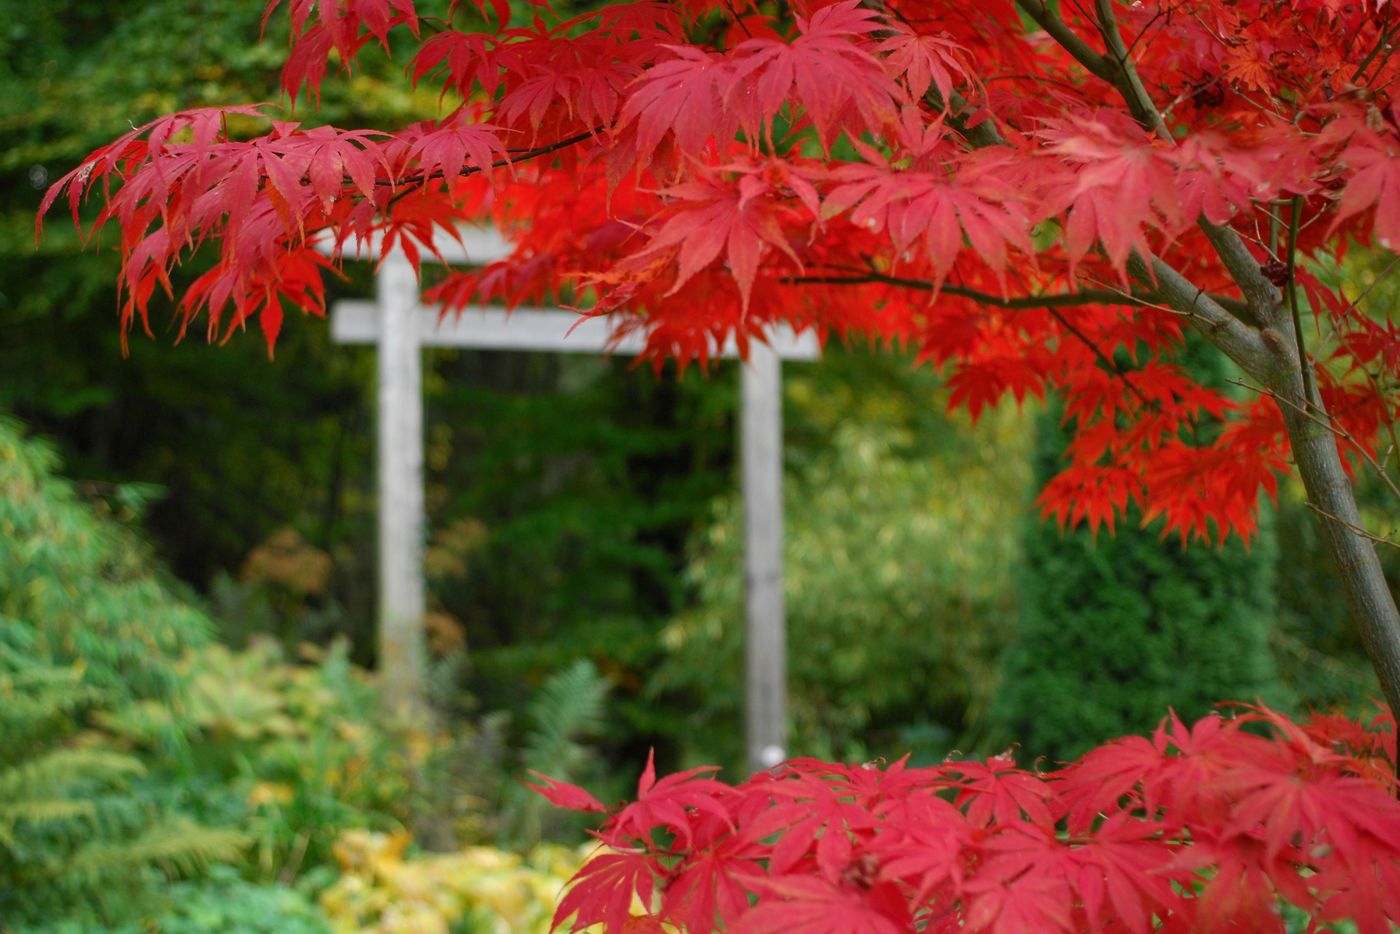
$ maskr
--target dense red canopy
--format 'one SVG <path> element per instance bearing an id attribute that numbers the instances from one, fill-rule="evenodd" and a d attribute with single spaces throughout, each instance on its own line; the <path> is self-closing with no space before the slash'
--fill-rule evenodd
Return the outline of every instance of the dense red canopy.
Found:
<path id="1" fill-rule="evenodd" d="M 1400 377 L 1400 332 L 1393 321 L 1364 313 L 1326 276 L 1350 240 L 1389 248 L 1400 243 L 1400 105 L 1390 94 L 1400 66 L 1392 54 L 1400 19 L 1391 6 L 1311 0 L 1173 0 L 1046 9 L 1038 0 L 888 0 L 776 3 L 621 3 L 569 17 L 540 2 L 524 17 L 501 0 L 436 21 L 418 16 L 411 0 L 289 0 L 292 43 L 282 82 L 287 94 L 315 97 L 331 59 L 350 66 L 365 43 L 413 38 L 408 78 L 441 88 L 444 116 L 391 133 L 274 123 L 266 133 L 254 106 L 184 112 L 151 123 L 100 149 L 48 193 L 78 205 L 95 188 L 107 200 L 96 223 L 120 226 L 124 320 L 145 322 L 154 290 L 190 251 L 213 239 L 220 262 L 179 299 L 185 325 L 204 313 L 211 336 L 256 316 L 271 348 L 288 304 L 320 314 L 326 261 L 312 244 L 384 233 L 410 251 L 431 250 L 462 220 L 492 219 L 519 244 L 511 260 L 451 276 L 435 293 L 450 303 L 563 299 L 647 333 L 652 355 L 704 361 L 730 333 L 749 340 L 780 319 L 831 337 L 857 333 L 909 344 L 946 371 L 955 401 L 976 414 L 1003 397 L 1062 392 L 1076 429 L 1071 465 L 1044 491 L 1043 506 L 1061 520 L 1111 526 L 1130 500 L 1186 537 L 1252 531 L 1257 500 L 1286 466 L 1287 442 L 1279 409 L 1269 397 L 1200 386 L 1171 362 L 1187 323 L 1222 329 L 1193 304 L 1228 310 L 1249 326 L 1246 286 L 1210 241 L 1223 231 L 1274 284 L 1297 284 L 1311 371 L 1354 459 L 1391 423 Z M 1163 269 L 1180 274 L 1175 304 L 1164 289 Z M 1219 418 L 1225 428 L 1197 435 L 1195 426 Z M 1200 300 L 1182 308 L 1182 287 Z"/>

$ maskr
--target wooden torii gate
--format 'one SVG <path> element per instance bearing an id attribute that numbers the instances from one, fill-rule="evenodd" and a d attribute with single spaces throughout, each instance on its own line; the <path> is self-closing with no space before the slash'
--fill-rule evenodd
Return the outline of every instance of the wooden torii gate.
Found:
<path id="1" fill-rule="evenodd" d="M 397 248 L 382 259 L 376 275 L 376 301 L 339 301 L 331 308 L 331 334 L 336 343 L 377 345 L 378 654 L 387 700 L 392 707 L 422 707 L 426 652 L 424 625 L 426 590 L 422 561 L 425 536 L 421 347 L 428 346 L 565 353 L 637 353 L 643 348 L 640 334 L 612 342 L 608 323 L 557 308 L 472 308 L 455 317 L 421 305 L 416 275 L 403 252 Z M 745 539 L 746 626 L 745 645 L 745 732 L 749 770 L 773 767 L 787 756 L 786 634 L 782 571 L 782 410 L 781 359 L 815 360 L 821 352 L 815 335 L 781 327 L 770 333 L 768 346 L 754 342 L 741 372 L 740 440 Z M 448 243 L 441 253 L 446 262 L 482 264 L 508 256 L 509 247 L 494 230 L 461 229 L 462 244 Z M 346 259 L 378 260 L 379 244 L 346 245 Z M 723 357 L 738 356 L 732 343 L 718 350 Z M 425 262 L 437 259 L 424 251 Z"/>

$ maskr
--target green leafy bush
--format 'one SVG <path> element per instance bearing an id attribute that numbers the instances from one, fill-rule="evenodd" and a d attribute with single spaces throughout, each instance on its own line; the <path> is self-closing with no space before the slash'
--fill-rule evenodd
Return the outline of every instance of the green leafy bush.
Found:
<path id="1" fill-rule="evenodd" d="M 1234 537 L 1216 549 L 1162 538 L 1157 527 L 1142 528 L 1132 512 L 1113 534 L 1094 535 L 1086 528 L 1065 532 L 1035 516 L 1024 519 L 1025 563 L 1018 577 L 1022 605 L 1017 634 L 1004 659 L 989 723 L 991 745 L 1019 744 L 1021 759 L 1069 760 L 1106 738 L 1150 729 L 1170 707 L 1189 720 L 1200 717 L 1222 699 L 1287 704 L 1279 692 L 1269 636 L 1275 607 L 1272 540 L 1267 526 L 1249 550 Z M 1039 419 L 1036 468 L 1041 483 L 1058 470 L 1066 439 L 1052 413 Z"/>
<path id="2" fill-rule="evenodd" d="M 0 613 L 12 620 L 9 628 L 26 630 L 25 656 L 57 666 L 81 664 L 83 683 L 108 693 L 114 704 L 129 699 L 170 700 L 179 682 L 175 663 L 187 650 L 208 644 L 214 627 L 208 617 L 173 592 L 151 569 L 156 566 L 147 547 L 118 522 L 103 521 L 76 494 L 71 484 L 52 475 L 57 458 L 49 447 L 23 437 L 17 422 L 0 416 Z"/>
<path id="3" fill-rule="evenodd" d="M 203 880 L 176 883 L 166 891 L 170 907 L 141 926 L 134 926 L 117 934 L 144 934 L 151 931 L 169 934 L 329 934 L 329 921 L 317 903 L 296 889 L 284 885 L 250 883 L 229 866 L 217 866 Z"/>
<path id="4" fill-rule="evenodd" d="M 792 369 L 786 380 L 789 450 L 785 481 L 784 578 L 787 606 L 791 753 L 849 759 L 911 749 L 923 757 L 940 757 L 960 743 L 988 700 L 997 658 L 1015 616 L 1009 595 L 1017 543 L 1007 529 L 1024 502 L 1021 444 L 1012 409 L 985 414 L 978 425 L 942 415 L 947 402 L 935 375 L 903 361 L 832 353 L 819 370 Z M 648 680 L 646 696 L 653 707 L 681 711 L 670 728 L 686 762 L 742 762 L 741 732 L 744 559 L 741 503 L 737 491 L 720 501 L 712 525 L 697 542 L 686 575 L 699 596 L 694 609 L 678 615 L 661 635 L 666 654 Z"/>
<path id="5" fill-rule="evenodd" d="M 237 830 L 209 828 L 140 793 L 138 779 L 147 771 L 141 761 L 114 749 L 106 737 L 75 731 L 84 714 L 100 708 L 103 694 L 83 682 L 80 667 L 61 668 L 28 662 L 12 651 L 0 653 L 0 835 L 0 916 L 26 925 L 65 916 L 80 925 L 109 925 L 158 903 L 161 891 L 171 878 L 198 875 L 215 863 L 239 859 L 247 838 Z M 13 620 L 0 620 L 8 639 L 23 631 Z"/>
<path id="6" fill-rule="evenodd" d="M 182 683 L 177 656 L 208 641 L 209 620 L 170 593 L 151 573 L 135 540 L 118 524 L 100 519 L 74 495 L 72 486 L 52 476 L 54 457 L 46 447 L 23 438 L 16 423 L 0 418 L 0 915 L 19 925 L 66 918 L 86 927 L 108 926 L 150 908 L 170 879 L 200 874 L 215 862 L 237 860 L 246 838 L 237 829 L 205 827 L 162 796 L 148 794 L 149 767 L 92 726 L 104 715 L 135 704 L 177 704 Z M 163 730 L 152 737 L 165 750 L 179 745 L 179 730 Z"/>
<path id="7" fill-rule="evenodd" d="M 176 797 L 184 808 L 208 821 L 244 827 L 253 839 L 254 872 L 261 878 L 291 881 L 312 867 L 331 865 L 331 844 L 344 829 L 358 827 L 392 829 L 412 822 L 419 795 L 413 771 L 422 767 L 439 740 L 417 728 L 387 722 L 369 674 L 350 663 L 345 645 L 338 642 L 325 652 L 306 646 L 301 663 L 286 659 L 276 642 L 261 638 L 239 652 L 214 644 L 189 656 L 179 664 L 188 686 L 179 707 L 141 702 L 103 716 L 102 724 L 155 762 L 166 784 L 161 793 Z M 162 759 L 156 738 L 173 729 L 188 738 L 179 754 Z"/>
<path id="8" fill-rule="evenodd" d="M 570 827 L 578 836 L 583 830 L 525 786 L 531 772 L 570 776 L 593 775 L 597 766 L 594 750 L 583 741 L 601 734 L 609 682 L 601 676 L 591 661 L 580 660 L 548 678 L 527 706 L 526 727 L 519 755 L 519 781 L 506 783 L 502 797 L 503 825 L 501 839 L 513 847 L 523 849 L 537 844 L 544 838 L 557 838 L 564 827 Z"/>

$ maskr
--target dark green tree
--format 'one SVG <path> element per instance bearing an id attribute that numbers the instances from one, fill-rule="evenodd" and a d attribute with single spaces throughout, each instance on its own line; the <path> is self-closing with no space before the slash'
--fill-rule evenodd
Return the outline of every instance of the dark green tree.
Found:
<path id="1" fill-rule="evenodd" d="M 1020 612 L 1018 630 L 1002 661 L 1000 685 L 988 715 L 989 739 L 996 744 L 1019 743 L 1018 759 L 1066 760 L 1110 737 L 1151 729 L 1169 707 L 1188 719 L 1202 715 L 1222 699 L 1287 703 L 1278 693 L 1270 636 L 1276 610 L 1275 541 L 1267 521 L 1248 550 L 1234 537 L 1215 549 L 1196 544 L 1184 547 L 1176 537 L 1162 538 L 1159 522 L 1143 527 L 1135 511 L 1111 534 L 1093 535 L 1087 528 L 1065 531 L 1031 516 L 1024 521 L 1024 562 L 1019 578 Z M 1034 470 L 1037 489 L 1061 468 L 1067 437 L 1055 406 L 1038 418 Z M 1204 373 L 1204 356 L 1188 363 L 1200 378 L 1222 375 Z"/>

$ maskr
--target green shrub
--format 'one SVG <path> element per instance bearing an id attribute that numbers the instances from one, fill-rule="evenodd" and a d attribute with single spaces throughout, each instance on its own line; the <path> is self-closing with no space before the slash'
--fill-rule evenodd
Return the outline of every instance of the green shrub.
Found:
<path id="1" fill-rule="evenodd" d="M 188 685 L 179 707 L 140 702 L 102 716 L 102 725 L 144 754 L 164 784 L 159 792 L 207 822 L 240 825 L 253 839 L 251 871 L 261 879 L 291 881 L 313 867 L 331 865 L 330 845 L 344 829 L 363 827 L 391 830 L 412 822 L 419 792 L 412 777 L 440 741 L 412 726 L 387 722 L 369 673 L 351 664 L 343 641 L 324 651 L 306 645 L 302 662 L 286 660 L 278 643 L 264 637 L 238 652 L 216 644 L 193 653 L 179 665 Z M 189 739 L 178 755 L 162 756 L 157 737 L 176 729 Z"/>
<path id="2" fill-rule="evenodd" d="M 832 353 L 817 370 L 794 368 L 786 380 L 789 450 L 785 487 L 784 548 L 791 753 L 848 759 L 911 751 L 922 758 L 941 757 L 959 744 L 989 698 L 997 657 L 1014 619 L 1009 587 L 1018 543 L 1006 530 L 1022 507 L 1024 482 L 1018 414 L 1009 408 L 985 414 L 975 427 L 964 418 L 943 416 L 947 398 L 929 370 L 911 370 L 907 361 Z M 680 711 L 670 728 L 681 746 L 682 762 L 742 763 L 744 576 L 742 508 L 737 490 L 719 504 L 712 525 L 695 544 L 687 574 L 699 597 L 695 608 L 676 617 L 660 636 L 667 655 L 648 679 L 647 697 L 653 707 Z"/>
<path id="3" fill-rule="evenodd" d="M 175 663 L 189 649 L 208 644 L 214 626 L 205 614 L 173 594 L 151 569 L 156 566 L 147 548 L 122 524 L 104 519 L 77 496 L 71 484 L 53 475 L 56 458 L 49 447 L 23 436 L 17 423 L 0 415 L 0 614 L 11 618 L 10 626 L 26 631 L 24 654 L 55 666 L 81 665 L 83 683 L 104 691 L 114 704 L 129 699 L 170 700 L 178 685 Z"/>
<path id="4" fill-rule="evenodd" d="M 105 737 L 75 732 L 81 715 L 100 706 L 102 694 L 82 681 L 81 669 L 53 667 L 26 661 L 12 652 L 0 657 L 0 836 L 0 915 L 18 926 L 65 918 L 80 926 L 108 926 L 152 906 L 169 879 L 204 873 L 213 863 L 238 859 L 246 838 L 236 830 L 207 828 L 140 793 L 137 778 L 146 772 L 142 762 L 111 747 Z M 11 621 L 0 619 L 10 636 L 23 630 Z"/>
<path id="5" fill-rule="evenodd" d="M 315 902 L 294 888 L 277 884 L 256 884 L 243 879 L 230 866 L 214 867 L 207 879 L 177 883 L 167 891 L 170 908 L 141 925 L 117 934 L 220 934 L 328 934 L 330 927 L 324 913 Z"/>
<path id="6" fill-rule="evenodd" d="M 551 676 L 536 693 L 526 710 L 526 726 L 519 758 L 520 781 L 506 783 L 502 797 L 503 824 L 502 843 L 523 850 L 539 844 L 543 838 L 559 839 L 567 828 L 576 839 L 586 827 L 527 787 L 531 771 L 575 783 L 596 776 L 595 752 L 583 741 L 601 734 L 609 683 L 590 660 L 580 660 Z"/>
<path id="7" fill-rule="evenodd" d="M 145 552 L 121 525 L 101 518 L 77 498 L 70 484 L 51 476 L 55 458 L 45 446 L 23 438 L 16 423 L 0 417 L 0 915 L 15 925 L 67 919 L 87 928 L 112 925 L 146 910 L 171 879 L 200 874 L 215 862 L 239 859 L 245 837 L 238 830 L 206 827 L 171 805 L 168 796 L 150 794 L 148 766 L 93 727 L 103 715 L 137 704 L 179 704 L 182 677 L 177 659 L 191 648 L 208 643 L 209 620 L 169 592 L 151 572 Z M 163 749 L 177 749 L 182 732 L 172 728 L 154 736 Z"/>

